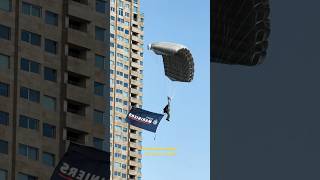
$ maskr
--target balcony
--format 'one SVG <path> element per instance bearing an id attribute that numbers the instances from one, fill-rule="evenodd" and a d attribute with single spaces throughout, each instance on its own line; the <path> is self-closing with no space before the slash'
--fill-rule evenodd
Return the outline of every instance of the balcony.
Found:
<path id="1" fill-rule="evenodd" d="M 86 61 L 74 57 L 68 56 L 68 66 L 67 70 L 72 72 L 76 72 L 82 75 L 87 77 L 91 77 L 94 73 L 94 68 L 89 68 L 87 67 L 92 67 L 94 66 L 90 63 Z"/>
<path id="2" fill-rule="evenodd" d="M 68 14 L 74 16 L 74 17 L 78 17 L 86 20 L 89 21 L 92 19 L 92 13 L 84 13 L 89 11 L 87 10 L 91 10 L 91 8 L 86 4 L 88 4 L 88 0 L 69 0 L 69 3 Z"/>
<path id="3" fill-rule="evenodd" d="M 90 104 L 91 100 L 91 97 L 90 99 L 92 93 L 89 92 L 89 89 L 79 87 L 71 84 L 67 84 L 67 99 L 74 100 L 74 101 L 78 101 L 84 104 Z"/>

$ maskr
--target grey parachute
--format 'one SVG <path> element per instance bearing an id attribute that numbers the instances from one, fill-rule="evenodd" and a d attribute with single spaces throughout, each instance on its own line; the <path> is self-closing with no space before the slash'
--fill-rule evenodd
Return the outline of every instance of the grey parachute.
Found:
<path id="1" fill-rule="evenodd" d="M 193 80 L 194 72 L 194 63 L 192 55 L 189 49 L 186 47 L 180 44 L 173 43 L 167 42 L 158 42 L 156 43 L 152 43 L 148 45 L 148 49 L 154 51 L 154 53 L 158 55 L 162 55 L 163 59 L 165 74 L 170 80 L 175 81 L 186 82 L 190 82 Z"/>
<path id="2" fill-rule="evenodd" d="M 270 24 L 269 15 L 270 13 L 269 0 L 215 0 L 212 5 L 214 10 L 211 14 L 211 20 L 213 21 L 211 24 L 211 45 L 211 62 L 214 62 L 226 64 L 237 64 L 251 66 L 261 64 L 266 57 L 268 45 L 268 39 L 270 32 Z"/>

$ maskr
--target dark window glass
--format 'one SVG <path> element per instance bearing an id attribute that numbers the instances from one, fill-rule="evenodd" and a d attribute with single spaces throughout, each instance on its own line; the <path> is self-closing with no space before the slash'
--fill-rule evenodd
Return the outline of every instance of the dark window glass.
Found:
<path id="1" fill-rule="evenodd" d="M 96 0 L 96 11 L 101 13 L 105 13 L 106 11 L 106 2 L 103 0 Z"/>
<path id="2" fill-rule="evenodd" d="M 55 164 L 55 155 L 51 153 L 43 152 L 42 158 L 42 162 L 46 165 L 51 166 L 53 167 Z"/>
<path id="3" fill-rule="evenodd" d="M 103 123 L 103 112 L 102 111 L 94 110 L 94 121 L 101 124 Z"/>
<path id="4" fill-rule="evenodd" d="M 8 142 L 3 140 L 0 140 L 0 153 L 4 154 L 8 154 Z"/>
<path id="5" fill-rule="evenodd" d="M 0 25 L 0 38 L 3 39 L 10 40 L 11 38 L 10 39 L 11 34 L 10 29 L 11 31 L 10 27 L 4 26 L 5 25 Z"/>
<path id="6" fill-rule="evenodd" d="M 104 94 L 104 84 L 96 82 L 94 82 L 94 94 L 99 96 L 103 96 Z"/>
<path id="7" fill-rule="evenodd" d="M 36 119 L 21 115 L 20 114 L 19 122 L 19 126 L 25 128 L 36 130 L 38 129 L 38 122 L 40 122 Z"/>
<path id="8" fill-rule="evenodd" d="M 105 29 L 101 28 L 96 26 L 95 29 L 95 39 L 101 41 L 105 41 Z"/>
<path id="9" fill-rule="evenodd" d="M 3 169 L 0 169 L 0 180 L 7 180 L 8 176 L 8 171 Z"/>
<path id="10" fill-rule="evenodd" d="M 8 125 L 9 121 L 9 113 L 1 111 L 0 112 L 0 124 L 4 125 Z"/>
<path id="11" fill-rule="evenodd" d="M 33 160 L 38 160 L 38 150 L 39 149 L 35 148 L 29 146 L 28 151 L 28 157 Z"/>
<path id="12" fill-rule="evenodd" d="M 30 129 L 34 129 L 34 130 L 38 129 L 38 120 L 31 118 L 29 120 L 29 127 Z"/>
<path id="13" fill-rule="evenodd" d="M 23 98 L 28 99 L 28 88 L 22 87 L 20 89 L 20 97 Z"/>
<path id="14" fill-rule="evenodd" d="M 23 14 L 32 16 L 41 17 L 41 13 L 42 15 L 41 10 L 42 12 L 41 8 L 41 7 L 28 3 L 24 2 L 22 2 L 22 12 Z"/>
<path id="15" fill-rule="evenodd" d="M 10 58 L 10 57 L 6 55 L 2 54 L 0 54 L 0 70 L 4 70 L 9 69 L 10 65 L 10 60 L 9 62 Z"/>
<path id="16" fill-rule="evenodd" d="M 21 58 L 21 70 L 29 71 L 29 61 L 27 59 Z"/>
<path id="17" fill-rule="evenodd" d="M 25 87 L 21 87 L 20 90 L 20 97 L 23 98 L 28 99 L 29 101 L 38 102 L 39 104 L 40 100 L 40 92 L 35 90 L 29 89 Z"/>
<path id="18" fill-rule="evenodd" d="M 96 55 L 95 56 L 95 65 L 97 68 L 104 69 L 104 56 Z"/>
<path id="19" fill-rule="evenodd" d="M 19 154 L 23 156 L 25 156 L 29 159 L 36 160 L 38 160 L 38 148 L 32 147 L 27 145 L 21 144 L 19 144 Z"/>
<path id="20" fill-rule="evenodd" d="M 40 72 L 40 64 L 36 62 L 23 58 L 21 58 L 21 70 L 22 70 L 35 73 L 39 74 Z"/>
<path id="21" fill-rule="evenodd" d="M 50 69 L 52 68 L 45 67 L 44 70 L 44 79 L 47 80 L 56 82 L 57 78 L 57 71 L 54 69 Z"/>
<path id="22" fill-rule="evenodd" d="M 28 15 L 30 15 L 31 11 L 30 10 L 30 5 L 28 3 L 22 2 L 22 13 Z"/>
<path id="23" fill-rule="evenodd" d="M 43 123 L 43 136 L 53 138 L 55 138 L 56 127 L 54 125 L 46 124 L 48 123 Z"/>
<path id="24" fill-rule="evenodd" d="M 25 156 L 27 156 L 28 152 L 27 147 L 27 145 L 21 144 L 19 144 L 19 154 Z"/>
<path id="25" fill-rule="evenodd" d="M 30 33 L 26 31 L 22 31 L 21 34 L 21 40 L 27 42 L 29 42 Z"/>
<path id="26" fill-rule="evenodd" d="M 30 63 L 30 72 L 36 73 L 40 73 L 40 64 L 32 61 Z"/>
<path id="27" fill-rule="evenodd" d="M 1 83 L 0 81 L 0 96 L 4 96 L 8 97 L 9 95 L 9 85 L 4 83 Z"/>
<path id="28" fill-rule="evenodd" d="M 58 14 L 48 11 L 46 11 L 45 23 L 46 22 L 48 24 L 57 26 L 58 24 Z"/>
<path id="29" fill-rule="evenodd" d="M 11 11 L 11 0 L 0 0 L 0 10 L 3 10 L 8 12 Z"/>
<path id="30" fill-rule="evenodd" d="M 45 51 L 51 53 L 56 54 L 57 52 L 57 42 L 52 40 L 46 39 L 45 40 Z"/>
<path id="31" fill-rule="evenodd" d="M 41 36 L 33 33 L 31 33 L 31 44 L 40 46 L 41 44 Z"/>
<path id="32" fill-rule="evenodd" d="M 27 42 L 33 45 L 41 46 L 41 36 L 37 34 L 23 30 L 22 29 L 21 35 L 21 39 L 22 41 Z"/>
<path id="33" fill-rule="evenodd" d="M 28 128 L 28 118 L 26 116 L 22 116 L 22 114 L 19 119 L 19 126 L 21 127 Z"/>
<path id="34" fill-rule="evenodd" d="M 31 90 L 30 88 L 29 93 L 29 100 L 35 102 L 40 102 L 40 92 L 39 91 Z"/>
<path id="35" fill-rule="evenodd" d="M 95 148 L 102 150 L 103 148 L 103 139 L 93 137 L 93 144 Z"/>

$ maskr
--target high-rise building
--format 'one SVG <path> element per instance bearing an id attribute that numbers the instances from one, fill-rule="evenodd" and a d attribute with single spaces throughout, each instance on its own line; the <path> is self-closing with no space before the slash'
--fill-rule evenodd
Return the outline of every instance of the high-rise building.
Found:
<path id="1" fill-rule="evenodd" d="M 109 1 L 97 0 L 47 0 L 43 1 L 33 0 L 0 0 L 0 7 L 0 180 L 10 179 L 15 180 L 25 179 L 32 180 L 48 180 L 70 141 L 91 146 L 109 151 L 109 102 L 109 89 L 105 90 L 109 85 L 109 21 L 105 19 L 109 14 Z M 134 26 L 129 31 L 133 33 Z M 140 103 L 136 99 L 133 103 Z M 142 58 L 138 55 L 137 61 Z M 127 93 L 134 94 L 133 90 Z M 130 84 L 128 77 L 126 82 Z M 133 76 L 133 72 L 129 73 Z"/>
<path id="2" fill-rule="evenodd" d="M 111 166 L 111 179 L 120 179 L 141 180 L 141 166 L 142 134 L 141 129 L 129 125 L 124 121 L 131 107 L 142 107 L 142 98 L 143 64 L 143 38 L 144 16 L 140 11 L 140 0 L 111 0 L 110 3 L 110 102 L 110 148 L 112 165 Z"/>

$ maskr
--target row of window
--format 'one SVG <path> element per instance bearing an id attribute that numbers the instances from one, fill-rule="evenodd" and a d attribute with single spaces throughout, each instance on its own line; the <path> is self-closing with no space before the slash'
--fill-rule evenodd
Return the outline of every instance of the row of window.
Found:
<path id="1" fill-rule="evenodd" d="M 40 46 L 41 44 L 41 36 L 37 34 L 23 30 L 21 32 L 21 39 L 22 41 L 30 43 L 30 44 Z M 45 51 L 47 52 L 56 54 L 57 50 L 57 42 L 54 41 L 49 39 L 45 39 Z M 11 28 L 3 25 L 0 25 L 0 38 L 2 39 L 11 40 Z"/>
<path id="2" fill-rule="evenodd" d="M 41 46 L 42 42 L 42 38 L 41 35 L 25 30 L 21 30 L 21 41 L 28 43 L 35 46 Z M 56 41 L 45 38 L 44 41 L 44 51 L 53 54 L 57 54 L 58 48 L 58 44 Z M 0 24 L 0 39 L 11 40 L 11 28 Z M 96 27 L 95 30 L 95 39 L 101 41 L 105 41 L 106 37 L 106 31 L 104 28 Z"/>
<path id="3" fill-rule="evenodd" d="M 39 120 L 34 118 L 29 117 L 24 115 L 20 115 L 19 118 L 19 127 L 24 128 L 35 130 L 38 130 L 39 128 Z M 56 136 L 56 126 L 47 123 L 43 123 L 42 126 L 42 132 L 44 137 L 55 138 Z M 3 125 L 9 125 L 9 113 L 1 111 L 0 112 L 0 124 Z"/>
<path id="4" fill-rule="evenodd" d="M 31 160 L 39 160 L 39 149 L 28 145 L 19 143 L 18 148 L 18 154 L 27 158 Z M 46 152 L 42 152 L 42 160 L 43 164 L 50 166 L 55 166 L 55 155 L 52 153 Z M 8 154 L 8 142 L 3 140 L 0 140 L 0 153 L 4 154 Z"/>
<path id="5" fill-rule="evenodd" d="M 38 178 L 34 176 L 27 174 L 19 172 L 17 178 L 17 180 L 38 180 Z M 3 169 L 0 169 L 0 180 L 8 180 L 8 171 Z"/>
<path id="6" fill-rule="evenodd" d="M 35 61 L 24 58 L 21 58 L 20 63 L 20 69 L 24 71 L 40 74 L 41 70 L 40 71 L 41 67 L 40 63 L 35 62 Z M 57 81 L 57 70 L 48 67 L 44 67 L 43 74 L 45 80 L 47 80 L 55 82 Z M 5 70 L 10 68 L 10 57 L 6 55 L 0 53 L 0 70 Z M 104 70 L 105 68 L 105 59 L 103 56 L 97 55 L 95 57 L 95 66 L 100 69 Z"/>
<path id="7" fill-rule="evenodd" d="M 38 17 L 42 17 L 42 8 L 40 6 L 25 2 L 22 2 L 22 13 L 26 15 Z M 58 24 L 58 14 L 50 11 L 45 10 L 45 23 L 51 25 L 57 26 Z"/>
<path id="8" fill-rule="evenodd" d="M 40 103 L 40 91 L 35 90 L 30 88 L 25 87 L 21 86 L 23 87 L 20 87 L 20 97 L 29 101 L 33 102 Z M 56 108 L 56 98 L 45 95 L 44 94 L 42 101 L 44 107 L 49 110 L 55 110 Z M 104 94 L 104 84 L 96 82 L 94 82 L 94 94 L 98 96 L 103 96 Z M 4 96 L 7 97 L 9 96 L 9 84 L 4 83 L 0 82 L 0 96 Z"/>
<path id="9" fill-rule="evenodd" d="M 19 127 L 26 128 L 34 130 L 38 130 L 39 128 L 39 121 L 40 120 L 36 119 L 22 115 L 20 115 L 19 120 Z M 46 124 L 48 123 L 43 123 L 43 127 L 42 132 L 43 132 L 43 136 L 53 138 L 55 138 L 56 131 L 56 127 L 54 125 Z M 104 112 L 98 110 L 94 110 L 93 115 L 94 122 L 95 122 L 98 124 L 104 124 L 103 118 L 104 114 Z M 0 125 L 9 125 L 9 113 L 7 112 L 0 111 Z"/>
<path id="10" fill-rule="evenodd" d="M 122 173 L 118 171 L 114 171 L 114 176 L 118 176 L 123 178 L 127 178 L 127 177 L 126 173 Z"/>
<path id="11" fill-rule="evenodd" d="M 21 58 L 20 65 L 21 63 L 21 70 L 38 74 L 40 74 L 41 64 L 36 62 L 25 58 Z M 43 73 L 44 79 L 45 80 L 56 82 L 57 80 L 57 71 L 54 69 L 48 67 L 44 67 Z"/>

